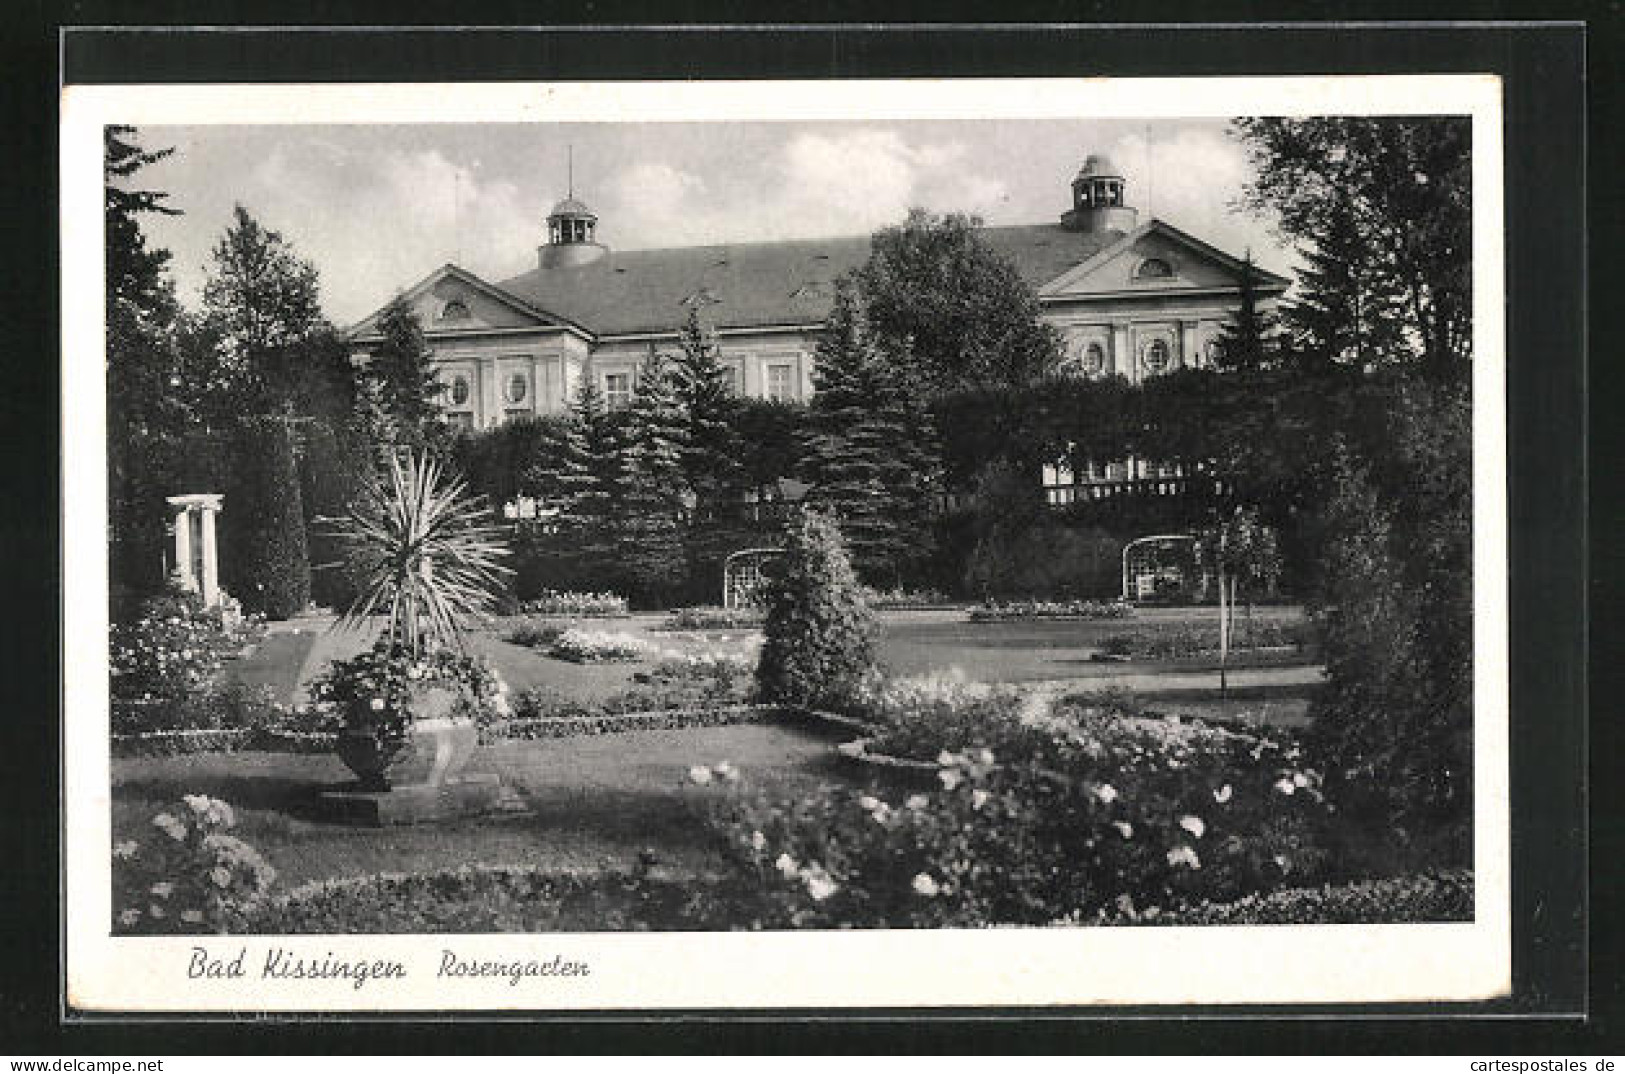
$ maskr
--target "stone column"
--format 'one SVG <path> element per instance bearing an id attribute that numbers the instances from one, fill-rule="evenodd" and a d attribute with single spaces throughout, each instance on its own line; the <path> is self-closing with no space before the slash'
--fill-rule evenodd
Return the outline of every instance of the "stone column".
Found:
<path id="1" fill-rule="evenodd" d="M 220 603 L 221 596 L 218 583 L 218 558 L 217 554 L 215 516 L 220 510 L 222 497 L 218 494 L 190 494 L 170 497 L 166 500 L 175 510 L 175 557 L 183 588 L 200 594 L 206 606 L 213 607 Z M 194 573 L 192 562 L 191 518 L 194 512 L 199 514 L 200 568 Z"/>
<path id="2" fill-rule="evenodd" d="M 183 588 L 192 591 L 197 591 L 199 581 L 192 576 L 191 561 L 191 540 L 190 507 L 182 501 L 186 498 L 169 498 L 168 502 L 175 508 L 174 525 L 174 571 L 179 575 Z"/>
<path id="3" fill-rule="evenodd" d="M 1197 322 L 1193 320 L 1186 320 L 1181 322 L 1181 364 L 1187 368 L 1194 368 L 1201 365 L 1202 359 L 1197 350 L 1196 336 Z"/>
<path id="4" fill-rule="evenodd" d="M 1136 355 L 1132 352 L 1128 323 L 1114 323 L 1111 328 L 1111 364 L 1110 371 L 1126 377 L 1131 381 L 1138 382 Z"/>

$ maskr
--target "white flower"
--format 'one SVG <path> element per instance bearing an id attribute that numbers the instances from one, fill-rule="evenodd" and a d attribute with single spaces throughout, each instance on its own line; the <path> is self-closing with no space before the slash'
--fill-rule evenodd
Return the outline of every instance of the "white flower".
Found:
<path id="1" fill-rule="evenodd" d="M 173 893 L 175 885 L 172 882 L 164 881 L 152 885 L 149 890 L 155 895 L 161 898 L 167 898 Z"/>
<path id="2" fill-rule="evenodd" d="M 178 842 L 185 839 L 187 832 L 186 825 L 168 812 L 158 814 L 154 817 L 152 823 Z"/>
<path id="3" fill-rule="evenodd" d="M 766 839 L 763 833 L 759 831 L 754 831 L 750 839 L 750 844 L 753 849 L 757 851 L 763 850 L 766 846 Z"/>
<path id="4" fill-rule="evenodd" d="M 1283 871 L 1289 871 L 1290 867 L 1289 861 L 1284 854 L 1276 854 L 1273 859 L 1276 865 L 1280 867 Z"/>
<path id="5" fill-rule="evenodd" d="M 155 904 L 149 906 L 147 912 L 153 919 L 162 919 L 167 915 L 162 907 Z"/>
<path id="6" fill-rule="evenodd" d="M 1287 795 L 1291 795 L 1295 793 L 1296 787 L 1292 781 L 1283 777 L 1273 785 L 1273 788 L 1280 793 Z"/>
<path id="7" fill-rule="evenodd" d="M 972 792 L 972 803 L 973 809 L 979 809 L 987 802 L 990 797 L 989 793 L 984 790 L 978 789 Z"/>
<path id="8" fill-rule="evenodd" d="M 807 887 L 810 896 L 816 901 L 824 901 L 836 893 L 840 888 L 828 873 L 820 866 L 814 866 L 802 871 L 801 876 Z"/>
<path id="9" fill-rule="evenodd" d="M 179 915 L 184 922 L 195 924 L 203 922 L 203 914 L 197 910 L 193 909 L 184 911 Z"/>
<path id="10" fill-rule="evenodd" d="M 1122 821 L 1116 821 L 1112 823 L 1123 839 L 1128 839 L 1132 838 L 1133 832 L 1132 824 Z"/>
<path id="11" fill-rule="evenodd" d="M 1292 781 L 1296 787 L 1303 788 L 1309 786 L 1309 781 L 1303 773 L 1295 773 L 1292 777 Z"/>
<path id="12" fill-rule="evenodd" d="M 739 778 L 738 770 L 728 762 L 722 762 L 714 767 L 713 771 L 715 775 L 727 782 L 736 782 Z"/>
<path id="13" fill-rule="evenodd" d="M 123 911 L 119 914 L 119 920 L 123 925 L 128 926 L 134 925 L 141 918 L 141 911 L 137 909 L 131 908 Z"/>
<path id="14" fill-rule="evenodd" d="M 383 711 L 385 708 L 385 703 L 383 699 L 376 697 L 372 699 L 371 698 L 370 707 L 372 711 Z"/>
<path id="15" fill-rule="evenodd" d="M 709 785 L 712 781 L 712 772 L 708 767 L 700 765 L 695 765 L 690 768 L 688 772 L 689 777 L 692 782 L 698 785 Z"/>
<path id="16" fill-rule="evenodd" d="M 1180 818 L 1179 827 L 1190 833 L 1195 838 L 1201 838 L 1205 831 L 1205 824 L 1199 817 L 1192 815 L 1187 815 Z"/>
<path id="17" fill-rule="evenodd" d="M 943 769 L 938 772 L 939 779 L 947 790 L 952 790 L 962 782 L 963 778 L 959 771 L 951 769 Z"/>
<path id="18" fill-rule="evenodd" d="M 775 861 L 775 866 L 781 874 L 787 877 L 793 877 L 797 875 L 798 869 L 798 865 L 796 861 L 786 853 L 782 853 Z"/>
<path id="19" fill-rule="evenodd" d="M 223 888 L 229 887 L 231 881 L 231 874 L 229 870 L 223 867 L 214 867 L 209 874 L 216 886 Z"/>
<path id="20" fill-rule="evenodd" d="M 926 897 L 933 897 L 940 893 L 940 889 L 934 878 L 928 874 L 922 872 L 914 876 L 911 883 L 912 890 L 917 894 Z"/>
<path id="21" fill-rule="evenodd" d="M 984 766 L 993 766 L 995 759 L 994 754 L 988 749 L 984 748 L 979 751 L 977 758 L 978 763 Z"/>
<path id="22" fill-rule="evenodd" d="M 866 811 L 872 812 L 881 808 L 882 804 L 879 800 L 870 795 L 862 795 L 857 800 L 857 804 Z"/>
<path id="23" fill-rule="evenodd" d="M 133 858 L 137 855 L 138 845 L 134 840 L 126 840 L 115 844 L 113 851 L 113 857 L 120 859 L 129 859 Z"/>
<path id="24" fill-rule="evenodd" d="M 1213 792 L 1213 796 L 1216 802 L 1222 804 L 1227 802 L 1231 799 L 1233 792 L 1231 785 L 1227 784 L 1220 789 Z"/>
<path id="25" fill-rule="evenodd" d="M 939 765 L 946 766 L 954 764 L 957 760 L 956 756 L 948 751 L 944 750 L 939 753 L 936 762 Z"/>
<path id="26" fill-rule="evenodd" d="M 928 804 L 928 799 L 926 795 L 919 793 L 911 795 L 906 801 L 905 804 L 908 809 L 915 811 L 923 810 Z"/>
<path id="27" fill-rule="evenodd" d="M 1119 796 L 1117 791 L 1110 784 L 1103 784 L 1094 789 L 1095 796 L 1102 802 L 1108 804 L 1116 800 Z"/>
<path id="28" fill-rule="evenodd" d="M 1166 856 L 1169 865 L 1184 865 L 1193 869 L 1200 869 L 1201 865 L 1198 857 L 1193 849 L 1187 846 L 1181 846 L 1168 851 Z"/>

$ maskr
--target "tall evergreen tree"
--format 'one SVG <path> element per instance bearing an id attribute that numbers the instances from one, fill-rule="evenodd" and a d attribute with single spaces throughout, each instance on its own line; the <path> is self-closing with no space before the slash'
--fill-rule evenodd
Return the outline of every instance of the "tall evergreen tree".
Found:
<path id="1" fill-rule="evenodd" d="M 707 518 L 719 507 L 738 498 L 742 474 L 739 459 L 739 439 L 732 421 L 735 403 L 714 335 L 702 325 L 697 307 L 691 307 L 679 334 L 679 349 L 670 366 L 673 390 L 687 418 L 682 453 L 685 480 L 696 496 L 696 517 Z"/>
<path id="2" fill-rule="evenodd" d="M 684 463 L 688 419 L 663 356 L 651 352 L 640 371 L 636 392 L 624 415 L 622 485 L 611 506 L 610 520 L 616 559 L 636 597 L 657 602 L 682 588 L 686 574 L 685 537 L 686 519 L 692 505 L 692 494 L 687 484 Z"/>
<path id="3" fill-rule="evenodd" d="M 848 281 L 841 282 L 817 350 L 814 395 L 806 425 L 803 475 L 810 485 L 808 502 L 836 513 L 858 569 L 872 580 L 897 585 L 909 565 L 928 550 L 930 518 L 937 471 L 934 428 L 925 405 L 871 335 L 858 294 Z"/>
<path id="4" fill-rule="evenodd" d="M 300 258 L 279 233 L 262 226 L 241 204 L 234 207 L 233 222 L 214 249 L 212 266 L 204 288 L 199 341 L 203 350 L 191 375 L 200 380 L 211 401 L 211 420 L 227 426 L 245 415 L 293 414 L 300 387 L 314 377 L 329 377 L 335 349 L 326 344 L 330 330 L 320 308 L 318 274 L 314 265 Z"/>
<path id="5" fill-rule="evenodd" d="M 1251 372 L 1273 365 L 1276 354 L 1276 340 L 1277 321 L 1275 315 L 1260 306 L 1258 290 L 1258 272 L 1249 250 L 1243 263 L 1237 309 L 1226 322 L 1221 335 L 1221 352 L 1217 363 L 1223 368 L 1236 371 Z"/>
<path id="6" fill-rule="evenodd" d="M 179 332 L 182 314 L 167 269 L 170 252 L 149 246 L 138 218 L 151 213 L 174 215 L 180 211 L 166 205 L 166 193 L 131 187 L 137 172 L 169 156 L 174 150 L 143 150 L 135 129 L 124 126 L 104 127 L 104 176 L 105 206 L 109 516 L 113 587 L 153 590 L 163 582 L 165 497 L 177 493 L 175 468 L 186 455 L 183 440 L 192 420 L 192 406 L 182 372 Z"/>
<path id="7" fill-rule="evenodd" d="M 1304 267 L 1297 275 L 1296 300 L 1283 307 L 1283 319 L 1294 356 L 1300 364 L 1318 368 L 1332 363 L 1362 365 L 1406 352 L 1401 331 L 1405 319 L 1392 292 L 1381 284 L 1372 251 L 1368 249 L 1351 204 L 1344 200 L 1328 208 L 1324 229 L 1314 238 L 1313 246 L 1302 253 Z"/>
<path id="8" fill-rule="evenodd" d="M 376 326 L 383 340 L 372 347 L 358 381 L 357 401 L 361 419 L 370 429 L 375 442 L 422 448 L 446 447 L 448 431 L 442 421 L 441 386 L 432 367 L 432 354 L 418 316 L 404 296 L 398 294 L 382 311 Z"/>
<path id="9" fill-rule="evenodd" d="M 309 600 L 311 581 L 306 529 L 291 432 L 288 422 L 274 417 L 256 417 L 245 420 L 239 428 L 233 470 L 234 485 L 226 494 L 226 509 L 223 513 L 231 555 L 222 557 L 227 585 L 249 610 L 260 612 L 273 619 L 286 619 L 302 611 Z"/>

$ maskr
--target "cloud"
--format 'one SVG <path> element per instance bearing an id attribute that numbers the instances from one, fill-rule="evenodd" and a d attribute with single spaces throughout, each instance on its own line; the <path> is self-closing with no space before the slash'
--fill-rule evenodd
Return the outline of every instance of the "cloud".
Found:
<path id="1" fill-rule="evenodd" d="M 602 211 L 604 238 L 619 245 L 646 247 L 860 233 L 900 220 L 909 208 L 920 204 L 934 209 L 985 212 L 1009 195 L 1004 183 L 969 166 L 966 146 L 956 143 L 914 145 L 889 129 L 863 129 L 839 134 L 800 133 L 762 161 L 746 166 L 727 190 L 715 187 L 662 161 L 641 161 L 621 171 L 608 185 L 609 198 Z"/>

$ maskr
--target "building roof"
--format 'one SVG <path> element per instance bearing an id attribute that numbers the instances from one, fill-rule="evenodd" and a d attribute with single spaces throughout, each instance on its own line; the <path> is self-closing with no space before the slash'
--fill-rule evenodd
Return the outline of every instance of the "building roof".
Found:
<path id="1" fill-rule="evenodd" d="M 819 323 L 825 318 L 834 296 L 833 280 L 866 261 L 871 238 L 862 236 L 647 250 L 613 251 L 591 264 L 566 268 L 535 269 L 495 285 L 532 306 L 544 309 L 601 335 L 667 333 L 681 320 L 685 304 L 704 303 L 708 318 L 719 327 L 748 328 Z M 1053 224 L 981 228 L 980 233 L 990 247 L 1013 262 L 1024 281 L 1037 288 L 1124 238 L 1122 231 L 1078 232 Z"/>
<path id="2" fill-rule="evenodd" d="M 572 197 L 568 197 L 555 204 L 548 217 L 571 216 L 587 216 L 596 219 L 596 214 L 584 203 Z"/>
<path id="3" fill-rule="evenodd" d="M 1077 178 L 1123 178 L 1122 173 L 1105 154 L 1092 154 L 1087 157 Z"/>

